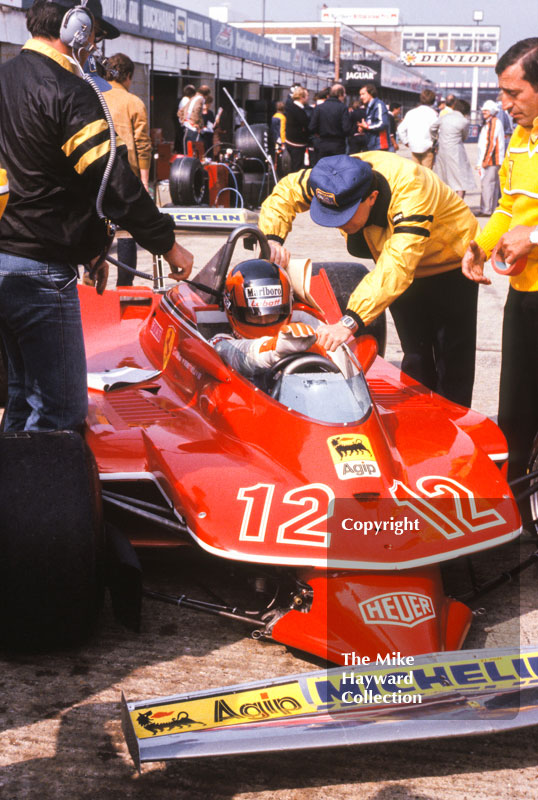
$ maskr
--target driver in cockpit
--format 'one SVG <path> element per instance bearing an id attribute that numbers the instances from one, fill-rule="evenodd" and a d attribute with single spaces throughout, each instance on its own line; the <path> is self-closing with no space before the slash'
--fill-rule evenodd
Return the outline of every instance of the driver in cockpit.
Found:
<path id="1" fill-rule="evenodd" d="M 302 322 L 290 322 L 292 313 L 293 293 L 289 279 L 285 271 L 273 263 L 260 259 L 252 259 L 241 263 L 234 267 L 227 276 L 224 293 L 224 306 L 233 334 L 219 334 L 211 339 L 211 343 L 223 359 L 233 368 L 248 377 L 263 373 L 287 356 L 307 352 L 325 355 L 325 350 L 316 344 L 316 333 L 310 325 Z"/>

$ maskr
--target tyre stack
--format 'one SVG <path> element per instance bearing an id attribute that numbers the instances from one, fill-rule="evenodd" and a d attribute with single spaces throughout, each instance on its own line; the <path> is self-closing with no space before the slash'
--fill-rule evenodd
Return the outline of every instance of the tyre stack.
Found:
<path id="1" fill-rule="evenodd" d="M 269 128 L 267 124 L 251 124 L 252 135 L 247 127 L 238 128 L 235 133 L 234 144 L 240 155 L 238 163 L 240 170 L 240 191 L 243 197 L 245 208 L 257 209 L 273 188 L 273 180 L 269 166 L 260 148 L 260 145 L 266 153 L 270 152 Z"/>

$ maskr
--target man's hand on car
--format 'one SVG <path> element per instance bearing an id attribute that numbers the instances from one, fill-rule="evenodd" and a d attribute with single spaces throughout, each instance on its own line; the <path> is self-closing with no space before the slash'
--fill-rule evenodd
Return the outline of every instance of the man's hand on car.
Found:
<path id="1" fill-rule="evenodd" d="M 320 325 L 316 330 L 318 344 L 320 345 L 328 351 L 334 351 L 339 346 L 348 340 L 352 335 L 349 329 L 340 322 L 330 325 Z"/>
<path id="2" fill-rule="evenodd" d="M 167 262 L 172 270 L 168 275 L 169 278 L 179 281 L 188 278 L 192 270 L 194 258 L 192 253 L 184 248 L 176 242 L 173 247 L 166 253 L 162 255 Z"/>
<path id="3" fill-rule="evenodd" d="M 290 253 L 284 246 L 273 240 L 269 240 L 270 250 L 270 261 L 284 269 L 288 267 L 290 259 Z"/>

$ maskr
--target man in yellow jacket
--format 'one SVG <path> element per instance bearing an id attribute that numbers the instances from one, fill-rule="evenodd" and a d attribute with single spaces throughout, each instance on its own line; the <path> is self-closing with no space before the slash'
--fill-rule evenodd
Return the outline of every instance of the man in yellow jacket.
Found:
<path id="1" fill-rule="evenodd" d="M 538 430 L 538 37 L 518 41 L 500 58 L 496 67 L 504 110 L 508 111 L 517 125 L 512 136 L 499 174 L 502 193 L 498 206 L 482 233 L 470 245 L 463 260 L 463 273 L 475 283 L 492 283 L 484 274 L 483 265 L 496 247 L 498 259 L 504 261 L 511 273 L 509 290 L 504 312 L 499 407 L 499 423 L 507 438 L 509 449 L 509 478 L 513 479 L 524 474 L 534 438 Z"/>
<path id="2" fill-rule="evenodd" d="M 290 255 L 283 245 L 297 213 L 309 210 L 313 221 L 321 225 L 338 228 L 347 237 L 347 248 L 351 255 L 375 260 L 376 266 L 351 294 L 345 314 L 339 323 L 318 328 L 318 342 L 327 349 L 334 349 L 351 336 L 368 332 L 368 325 L 389 306 L 404 352 L 402 370 L 445 397 L 466 406 L 471 404 L 475 359 L 477 289 L 464 280 L 459 266 L 467 245 L 480 229 L 466 204 L 430 170 L 391 153 L 376 151 L 353 156 L 334 156 L 323 159 L 312 169 L 292 174 L 280 181 L 262 206 L 259 225 L 271 243 L 273 261 L 285 267 Z"/>

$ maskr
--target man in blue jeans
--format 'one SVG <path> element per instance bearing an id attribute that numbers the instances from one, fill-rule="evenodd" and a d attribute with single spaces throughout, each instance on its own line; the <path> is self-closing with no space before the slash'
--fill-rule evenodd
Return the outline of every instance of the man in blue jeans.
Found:
<path id="1" fill-rule="evenodd" d="M 76 4 L 75 0 L 36 0 L 27 13 L 27 26 L 33 37 L 18 56 L 0 66 L 0 161 L 10 180 L 10 200 L 0 223 L 0 331 L 8 361 L 8 403 L 4 421 L 6 430 L 44 430 L 81 429 L 87 412 L 87 385 L 85 356 L 77 288 L 77 264 L 88 264 L 102 252 L 106 239 L 106 225 L 94 207 L 111 151 L 110 131 L 97 95 L 81 77 L 80 66 L 99 39 L 117 37 L 120 32 L 102 17 L 101 0 L 91 0 L 67 18 L 66 12 Z M 192 268 L 192 256 L 175 242 L 172 218 L 160 213 L 129 165 L 126 145 L 119 143 L 103 200 L 104 213 L 130 233 L 141 246 L 167 259 L 175 279 L 187 278 Z M 98 282 L 104 290 L 103 271 Z"/>

